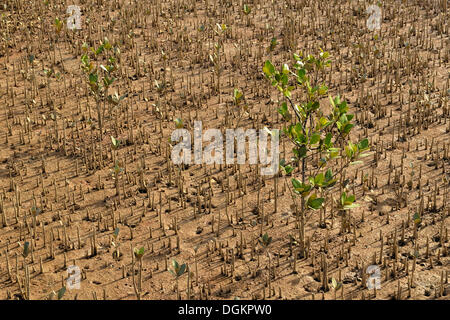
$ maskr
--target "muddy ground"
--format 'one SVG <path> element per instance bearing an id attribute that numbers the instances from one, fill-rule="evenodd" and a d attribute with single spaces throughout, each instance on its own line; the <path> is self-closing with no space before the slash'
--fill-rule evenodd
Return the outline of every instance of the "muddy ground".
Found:
<path id="1" fill-rule="evenodd" d="M 175 258 L 180 264 L 187 263 L 192 274 L 179 276 L 180 297 L 186 300 L 188 280 L 192 299 L 449 299 L 448 257 L 450 116 L 449 107 L 449 1 L 381 1 L 380 31 L 367 28 L 369 1 L 121 1 L 15 1 L 5 0 L 0 6 L 0 105 L 0 299 L 49 299 L 63 287 L 67 289 L 62 299 L 136 299 L 132 274 L 132 248 L 146 248 L 142 260 L 142 299 L 177 299 L 176 280 L 167 269 Z M 270 58 L 276 66 L 293 62 L 292 53 L 317 54 L 320 48 L 330 53 L 332 65 L 324 77 L 332 96 L 345 97 L 355 118 L 351 139 L 369 138 L 372 154 L 362 164 L 350 167 L 340 179 L 356 197 L 359 208 L 351 210 L 351 232 L 341 232 L 341 217 L 330 202 L 340 194 L 338 186 L 328 195 L 324 209 L 308 213 L 305 224 L 306 256 L 300 248 L 298 226 L 287 177 L 259 176 L 256 165 L 190 165 L 181 169 L 170 160 L 169 138 L 175 127 L 174 119 L 181 118 L 186 129 L 193 131 L 194 120 L 201 120 L 204 128 L 283 128 L 284 124 L 276 111 L 282 98 L 261 73 L 264 61 Z M 109 92 L 125 96 L 118 106 L 106 112 L 100 141 L 97 105 L 80 67 L 83 43 L 96 48 L 105 37 L 120 48 L 120 69 Z M 81 30 L 69 30 L 65 21 L 70 3 L 81 7 Z M 381 286 L 376 292 L 366 287 L 367 266 L 379 265 Z M 68 285 L 68 266 L 77 265 L 81 280 L 79 290 Z M 233 105 L 233 89 L 242 91 L 249 109 L 245 112 Z M 280 159 L 292 157 L 290 141 L 284 138 L 280 143 Z M 274 239 L 265 252 L 258 243 L 261 229 Z M 116 158 L 120 163 L 118 197 L 112 172 Z M 222 43 L 218 60 L 214 60 L 215 43 Z M 112 150 L 111 135 L 121 142 L 117 150 Z M 336 293 L 332 286 L 332 278 L 343 285 Z M 314 159 L 310 159 L 307 172 L 314 170 Z M 415 213 L 421 220 L 415 233 Z M 23 257 L 25 243 L 29 243 L 29 253 Z M 245 3 L 251 10 L 247 16 L 242 9 Z M 63 25 L 58 33 L 57 17 Z M 300 177 L 298 168 L 291 175 Z M 330 102 L 323 100 L 325 110 Z"/>

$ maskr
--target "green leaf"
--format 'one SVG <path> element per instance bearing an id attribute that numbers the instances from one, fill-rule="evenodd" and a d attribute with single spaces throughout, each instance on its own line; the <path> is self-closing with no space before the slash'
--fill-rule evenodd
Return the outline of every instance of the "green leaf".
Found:
<path id="1" fill-rule="evenodd" d="M 362 140 L 358 143 L 358 149 L 361 151 L 368 149 L 369 145 L 369 142 L 367 138 L 366 138 Z"/>
<path id="2" fill-rule="evenodd" d="M 334 186 L 337 181 L 337 179 L 332 179 L 326 182 L 326 186 L 324 186 L 328 188 Z"/>
<path id="3" fill-rule="evenodd" d="M 114 63 L 116 62 L 116 58 L 112 57 L 110 57 L 109 56 L 108 61 L 110 65 L 108 66 L 108 70 L 111 71 L 111 68 L 114 68 Z"/>
<path id="4" fill-rule="evenodd" d="M 318 198 L 314 197 L 317 195 L 313 194 L 315 195 L 310 196 L 307 203 L 309 207 L 315 210 L 319 209 L 324 201 L 324 198 Z"/>
<path id="5" fill-rule="evenodd" d="M 176 128 L 178 129 L 183 128 L 184 125 L 182 119 L 178 118 L 177 118 L 174 120 Z"/>
<path id="6" fill-rule="evenodd" d="M 267 233 L 263 234 L 265 235 L 262 235 L 261 239 L 261 243 L 266 247 L 272 242 L 272 237 L 269 237 Z"/>
<path id="7" fill-rule="evenodd" d="M 345 204 L 350 204 L 354 202 L 355 200 L 355 196 L 353 195 L 351 195 L 347 197 L 346 198 Z"/>
<path id="8" fill-rule="evenodd" d="M 342 206 L 344 206 L 346 199 L 346 194 L 344 191 L 341 195 L 340 200 Z"/>
<path id="9" fill-rule="evenodd" d="M 186 269 L 186 264 L 182 264 L 178 271 L 177 270 L 177 275 L 179 276 L 183 275 Z"/>
<path id="10" fill-rule="evenodd" d="M 26 258 L 28 256 L 29 252 L 29 242 L 25 242 L 24 244 L 22 256 Z"/>
<path id="11" fill-rule="evenodd" d="M 332 285 L 335 290 L 337 286 L 338 285 L 336 280 L 334 279 L 336 278 L 332 278 Z"/>
<path id="12" fill-rule="evenodd" d="M 319 142 L 320 140 L 320 134 L 316 133 L 315 133 L 311 136 L 310 140 L 310 144 L 313 145 Z"/>
<path id="13" fill-rule="evenodd" d="M 364 158 L 370 156 L 370 153 L 361 153 L 363 154 L 359 154 L 358 157 L 359 158 Z"/>
<path id="14" fill-rule="evenodd" d="M 294 188 L 297 189 L 302 188 L 302 183 L 298 180 L 294 178 L 292 178 L 292 181 L 291 179 Z"/>
<path id="15" fill-rule="evenodd" d="M 283 117 L 286 114 L 287 110 L 287 103 L 285 102 L 284 101 L 281 105 L 281 106 L 278 110 Z"/>
<path id="16" fill-rule="evenodd" d="M 243 93 L 239 91 L 239 90 L 235 88 L 233 92 L 233 96 L 236 104 L 238 104 L 238 103 L 242 97 L 243 95 Z"/>
<path id="17" fill-rule="evenodd" d="M 179 268 L 180 268 L 178 263 L 174 258 L 172 261 L 172 265 L 175 271 L 178 272 Z"/>
<path id="18" fill-rule="evenodd" d="M 112 136 L 111 137 L 111 141 L 114 148 L 117 148 L 118 147 L 120 143 L 119 140 L 118 140 Z"/>
<path id="19" fill-rule="evenodd" d="M 112 46 L 111 45 L 108 38 L 106 37 L 105 36 L 103 43 L 104 48 L 107 50 L 111 49 Z"/>
<path id="20" fill-rule="evenodd" d="M 93 73 L 89 74 L 89 80 L 90 84 L 97 84 L 98 80 L 98 75 Z"/>
<path id="21" fill-rule="evenodd" d="M 287 75 L 288 74 L 282 73 L 282 74 L 280 79 L 283 86 L 287 86 L 289 79 Z"/>
<path id="22" fill-rule="evenodd" d="M 335 291 L 339 290 L 341 288 L 342 284 L 343 283 L 339 282 L 334 278 L 332 278 L 332 286 Z"/>
<path id="23" fill-rule="evenodd" d="M 336 106 L 335 99 L 333 99 L 329 94 L 329 100 L 333 108 L 337 107 Z"/>
<path id="24" fill-rule="evenodd" d="M 306 79 L 306 70 L 303 68 L 300 69 L 299 68 L 297 72 L 298 80 L 300 80 L 300 82 L 304 82 Z"/>
<path id="25" fill-rule="evenodd" d="M 293 149 L 294 154 L 296 155 L 298 159 L 302 159 L 302 158 L 306 157 L 307 151 L 307 150 L 306 146 L 300 146 L 302 147 Z M 297 140 L 297 141 L 301 142 L 298 140 Z"/>
<path id="26" fill-rule="evenodd" d="M 326 127 L 329 123 L 328 119 L 324 117 L 321 117 L 319 120 L 320 127 L 322 128 Z"/>
<path id="27" fill-rule="evenodd" d="M 331 145 L 332 134 L 331 133 L 327 133 L 327 134 L 324 140 L 324 144 L 328 149 Z"/>
<path id="28" fill-rule="evenodd" d="M 416 212 L 413 216 L 413 220 L 416 225 L 420 224 L 422 220 L 419 213 Z"/>
<path id="29" fill-rule="evenodd" d="M 117 227 L 114 231 L 113 236 L 114 234 L 114 236 L 116 239 L 119 233 L 120 229 Z"/>
<path id="30" fill-rule="evenodd" d="M 323 182 L 324 182 L 324 178 L 325 178 L 323 173 L 321 173 L 317 175 L 314 179 L 314 184 L 318 186 L 322 186 Z"/>
<path id="31" fill-rule="evenodd" d="M 277 82 L 277 83 L 281 81 L 281 75 L 279 73 L 275 73 L 274 75 L 275 79 Z M 277 86 L 280 90 L 280 88 L 283 89 L 281 87 Z"/>
<path id="32" fill-rule="evenodd" d="M 103 79 L 104 85 L 107 87 L 111 85 L 116 79 L 114 78 L 110 78 L 107 76 L 106 75 Z"/>
<path id="33" fill-rule="evenodd" d="M 58 34 L 62 29 L 62 22 L 59 18 L 55 18 L 55 28 Z"/>
<path id="34" fill-rule="evenodd" d="M 243 9 L 244 14 L 248 15 L 251 11 L 251 8 L 246 4 L 244 4 Z"/>
<path id="35" fill-rule="evenodd" d="M 278 110 L 278 112 L 282 115 L 284 119 L 288 121 L 291 120 L 291 115 L 288 110 L 287 103 L 285 102 L 283 102 L 281 106 Z"/>
<path id="36" fill-rule="evenodd" d="M 291 98 L 291 91 L 287 88 L 283 90 L 283 95 L 288 98 Z"/>
<path id="37" fill-rule="evenodd" d="M 67 288 L 63 287 L 59 290 L 58 291 L 57 296 L 58 300 L 61 300 L 64 295 L 66 291 L 66 289 Z"/>
<path id="38" fill-rule="evenodd" d="M 319 95 L 323 95 L 327 94 L 328 90 L 328 87 L 325 85 L 321 85 L 323 86 L 320 86 L 318 93 L 319 91 Z"/>
<path id="39" fill-rule="evenodd" d="M 339 106 L 339 112 L 342 114 L 346 113 L 348 111 L 348 107 L 346 101 L 343 101 Z"/>
<path id="40" fill-rule="evenodd" d="M 351 159 L 352 158 L 354 154 L 352 148 L 350 147 L 345 147 L 345 150 L 347 158 Z"/>
<path id="41" fill-rule="evenodd" d="M 83 47 L 81 47 L 83 52 L 87 52 L 89 48 L 89 46 L 85 41 L 82 46 Z"/>
<path id="42" fill-rule="evenodd" d="M 302 143 L 306 143 L 306 138 L 303 134 L 303 128 L 301 123 L 299 122 L 295 124 L 296 125 L 292 127 L 298 138 L 298 142 Z"/>
<path id="43" fill-rule="evenodd" d="M 348 134 L 350 132 L 354 125 L 350 123 L 347 123 L 342 130 L 342 131 L 344 134 Z"/>
<path id="44" fill-rule="evenodd" d="M 269 77 L 275 73 L 275 68 L 271 62 L 270 60 L 267 60 L 264 65 L 263 70 L 264 74 L 265 72 L 266 77 Z"/>
<path id="45" fill-rule="evenodd" d="M 101 45 L 96 49 L 98 50 L 95 50 L 95 54 L 98 55 L 102 53 L 104 49 L 104 45 L 103 44 Z"/>
<path id="46" fill-rule="evenodd" d="M 83 56 L 82 54 L 81 61 L 83 64 L 83 65 L 87 67 L 88 65 L 89 67 L 89 58 L 85 53 Z"/>
<path id="47" fill-rule="evenodd" d="M 288 175 L 290 175 L 294 169 L 292 166 L 288 165 L 284 167 L 285 173 Z"/>
<path id="48" fill-rule="evenodd" d="M 315 111 L 319 109 L 320 107 L 320 103 L 317 101 L 316 101 L 312 103 L 311 106 L 310 111 Z"/>
<path id="49" fill-rule="evenodd" d="M 275 49 L 275 48 L 277 44 L 277 40 L 276 38 L 272 38 L 270 44 L 269 49 L 267 50 L 272 51 Z"/>
<path id="50" fill-rule="evenodd" d="M 137 259 L 141 259 L 144 254 L 145 250 L 145 248 L 143 247 L 139 248 L 141 249 L 135 248 L 134 250 L 134 254 Z"/>
<path id="51" fill-rule="evenodd" d="M 359 204 L 353 203 L 352 204 L 343 206 L 344 211 L 345 210 L 348 210 L 359 207 Z"/>
<path id="52" fill-rule="evenodd" d="M 332 171 L 330 167 L 326 172 L 325 175 L 325 179 L 326 181 L 330 181 L 332 178 Z"/>

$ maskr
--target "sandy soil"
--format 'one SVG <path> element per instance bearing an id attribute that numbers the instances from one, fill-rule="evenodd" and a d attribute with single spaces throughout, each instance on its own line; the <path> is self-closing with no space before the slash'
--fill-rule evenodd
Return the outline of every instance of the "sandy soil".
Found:
<path id="1" fill-rule="evenodd" d="M 76 265 L 81 273 L 80 289 L 67 289 L 63 299 L 136 299 L 132 279 L 132 248 L 145 247 L 142 269 L 142 299 L 176 299 L 176 281 L 167 270 L 173 260 L 190 265 L 190 280 L 185 273 L 179 280 L 180 296 L 186 300 L 188 280 L 192 299 L 449 299 L 449 263 L 448 248 L 450 164 L 449 59 L 449 1 L 410 1 L 390 0 L 382 2 L 381 30 L 371 32 L 366 26 L 368 1 L 126 1 L 74 1 L 81 9 L 81 30 L 68 30 L 64 21 L 61 33 L 56 33 L 55 18 L 67 19 L 66 5 L 59 1 L 4 1 L 0 6 L 0 105 L 0 299 L 24 299 L 29 278 L 29 299 L 47 299 L 67 283 L 69 266 Z M 244 128 L 283 128 L 283 123 L 276 111 L 282 98 L 262 75 L 263 62 L 269 58 L 278 66 L 285 62 L 292 63 L 292 52 L 317 53 L 320 48 L 330 52 L 333 67 L 325 76 L 332 96 L 344 96 L 356 118 L 352 139 L 370 138 L 371 156 L 345 172 L 349 192 L 355 193 L 360 207 L 351 211 L 352 219 L 351 232 L 340 232 L 341 218 L 328 201 L 325 209 L 314 212 L 306 221 L 307 257 L 300 254 L 298 244 L 299 231 L 286 178 L 269 176 L 261 182 L 256 165 L 227 166 L 193 164 L 181 170 L 171 162 L 168 140 L 175 127 L 174 118 L 182 118 L 186 129 L 192 130 L 194 120 L 201 120 L 204 128 L 234 128 L 238 111 L 231 102 L 234 87 L 243 92 L 249 108 L 238 124 Z M 95 100 L 89 92 L 80 67 L 81 47 L 84 42 L 97 46 L 105 36 L 121 48 L 120 73 L 110 92 L 128 95 L 116 110 L 105 117 L 103 138 L 100 142 Z M 120 196 L 116 197 L 110 135 L 122 141 L 116 153 L 124 170 L 119 176 Z M 375 292 L 366 287 L 368 265 L 380 265 L 381 288 Z M 216 69 L 209 57 L 221 36 L 223 45 L 218 89 Z M 261 226 L 274 239 L 269 248 L 271 262 L 258 244 Z M 280 142 L 280 159 L 291 157 L 289 140 Z M 413 215 L 420 211 L 422 220 L 415 236 Z M 343 283 L 343 289 L 333 291 L 331 278 Z M 26 259 L 22 255 L 26 241 L 32 249 Z M 120 245 L 120 258 L 116 259 L 112 242 Z M 227 31 L 219 36 L 217 24 L 226 24 Z M 268 50 L 272 37 L 278 40 L 273 52 Z M 252 9 L 248 17 L 243 11 L 244 2 Z M 278 195 L 275 207 L 274 186 L 276 181 Z M 325 273 L 329 288 L 322 287 Z M 120 233 L 115 241 L 113 235 L 117 227 Z M 39 209 L 34 218 L 32 207 Z M 301 176 L 297 168 L 292 176 Z"/>

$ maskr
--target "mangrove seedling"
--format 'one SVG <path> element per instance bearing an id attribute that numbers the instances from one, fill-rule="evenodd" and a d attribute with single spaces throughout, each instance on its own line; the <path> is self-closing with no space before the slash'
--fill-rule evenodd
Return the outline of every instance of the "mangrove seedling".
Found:
<path id="1" fill-rule="evenodd" d="M 331 63 L 328 52 L 321 51 L 317 57 L 313 55 L 293 54 L 294 64 L 290 67 L 285 63 L 278 71 L 269 59 L 263 65 L 263 73 L 270 82 L 284 97 L 278 112 L 289 125 L 284 128 L 283 132 L 285 137 L 293 143 L 293 157 L 290 162 L 282 160 L 283 171 L 289 174 L 293 174 L 293 168 L 297 167 L 301 175 L 300 179 L 291 178 L 293 188 L 289 187 L 293 198 L 299 230 L 300 251 L 305 253 L 305 218 L 308 211 L 321 209 L 326 199 L 325 195 L 338 181 L 337 176 L 342 175 L 342 171 L 350 165 L 361 163 L 358 159 L 369 155 L 363 152 L 370 148 L 368 139 L 363 139 L 358 143 L 354 144 L 349 139 L 350 132 L 354 125 L 350 122 L 355 115 L 348 113 L 349 108 L 346 101 L 339 97 L 333 98 L 329 96 L 331 111 L 326 115 L 321 103 L 328 94 L 328 87 L 322 82 L 325 77 L 324 71 Z M 336 172 L 332 172 L 332 162 L 339 158 L 344 158 L 340 169 Z M 293 97 L 296 88 L 300 89 L 304 101 L 295 104 Z M 300 196 L 300 207 L 296 202 L 295 196 Z M 308 171 L 312 172 L 311 176 L 307 177 Z M 353 201 L 345 206 L 352 206 Z"/>
<path id="2" fill-rule="evenodd" d="M 106 111 L 105 102 L 115 105 L 124 98 L 117 95 L 111 97 L 108 93 L 110 87 L 117 79 L 115 78 L 118 68 L 118 63 L 120 56 L 120 51 L 118 47 L 114 47 L 106 37 L 104 39 L 98 48 L 91 47 L 89 51 L 89 46 L 86 42 L 82 47 L 84 53 L 81 58 L 81 68 L 85 76 L 85 79 L 91 93 L 94 97 L 96 101 L 97 117 L 99 128 L 100 140 L 103 140 L 103 133 L 105 113 Z"/>
<path id="3" fill-rule="evenodd" d="M 120 197 L 120 187 L 119 180 L 120 174 L 123 170 L 124 169 L 120 166 L 120 162 L 117 160 L 116 159 L 115 166 L 110 170 L 111 172 L 111 174 L 114 181 L 116 191 L 116 195 L 120 200 L 119 195 Z"/>
<path id="4" fill-rule="evenodd" d="M 337 281 L 335 278 L 332 278 L 331 281 L 332 281 L 331 285 L 334 291 L 334 299 L 336 300 L 337 291 L 342 287 L 342 283 Z"/>
<path id="5" fill-rule="evenodd" d="M 48 296 L 48 300 L 53 300 L 54 297 L 57 297 L 58 300 L 61 300 L 63 297 L 66 291 L 66 287 L 64 286 L 56 292 L 54 290 L 50 292 L 50 294 Z"/>
<path id="6" fill-rule="evenodd" d="M 139 261 L 138 284 L 136 284 L 135 277 L 135 259 L 133 259 L 132 268 L 132 278 L 134 290 L 137 298 L 139 300 L 141 299 L 142 289 L 142 260 L 145 250 L 144 246 L 140 248 L 134 248 L 134 249 L 133 253 L 135 258 Z"/>
<path id="7" fill-rule="evenodd" d="M 177 299 L 181 299 L 181 297 L 179 293 L 179 288 L 178 281 L 179 277 L 180 277 L 185 273 L 186 269 L 186 264 L 179 265 L 179 264 L 174 258 L 172 261 L 172 268 L 168 270 L 175 278 L 176 282 L 177 298 Z"/>
<path id="8" fill-rule="evenodd" d="M 111 244 L 114 248 L 112 255 L 115 260 L 120 260 L 121 255 L 122 255 L 120 251 L 119 250 L 120 244 L 118 238 L 119 233 L 120 229 L 118 228 L 117 227 L 114 231 L 113 236 L 113 241 L 111 241 Z"/>
<path id="9" fill-rule="evenodd" d="M 248 112 L 248 106 L 245 102 L 245 98 L 242 92 L 235 88 L 233 92 L 233 105 L 237 108 L 237 112 L 238 114 L 237 119 L 238 119 L 235 127 L 237 128 L 238 127 L 243 115 L 247 112 Z"/>
<path id="10" fill-rule="evenodd" d="M 269 246 L 272 242 L 272 237 L 268 237 L 270 236 L 266 233 L 259 239 L 260 244 L 263 246 L 263 250 L 266 252 L 268 259 L 268 284 L 269 294 L 270 296 L 272 291 L 271 280 L 271 255 L 268 249 Z"/>

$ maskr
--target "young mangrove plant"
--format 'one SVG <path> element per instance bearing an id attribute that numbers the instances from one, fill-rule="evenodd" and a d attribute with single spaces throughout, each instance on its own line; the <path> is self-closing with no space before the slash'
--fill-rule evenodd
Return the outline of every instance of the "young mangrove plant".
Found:
<path id="1" fill-rule="evenodd" d="M 333 99 L 330 95 L 331 111 L 326 116 L 326 109 L 322 105 L 322 99 L 328 95 L 328 88 L 323 82 L 325 75 L 325 68 L 330 66 L 329 53 L 321 50 L 319 56 L 298 54 L 292 55 L 295 62 L 291 67 L 284 63 L 278 71 L 269 59 L 263 65 L 263 72 L 265 76 L 271 83 L 285 98 L 278 110 L 287 124 L 284 128 L 283 133 L 293 144 L 293 156 L 290 161 L 280 160 L 280 166 L 286 175 L 294 175 L 295 167 L 301 178 L 293 177 L 291 192 L 295 195 L 300 196 L 300 207 L 293 195 L 294 204 L 299 226 L 300 251 L 305 253 L 305 219 L 309 210 L 319 210 L 327 199 L 326 195 L 338 181 L 338 175 L 342 177 L 343 171 L 348 165 L 362 163 L 358 159 L 369 155 L 363 152 L 369 149 L 368 139 L 363 139 L 357 143 L 350 142 L 350 132 L 354 126 L 351 122 L 353 115 L 348 113 L 349 108 L 346 101 L 337 96 Z M 344 210 L 354 207 L 354 198 L 346 198 Z M 333 163 L 340 157 L 340 167 L 337 171 L 333 171 Z M 295 96 L 299 98 L 300 102 L 295 102 Z"/>
<path id="2" fill-rule="evenodd" d="M 114 167 L 110 170 L 111 172 L 112 178 L 113 178 L 116 191 L 116 195 L 119 201 L 120 199 L 120 186 L 119 182 L 120 174 L 123 170 L 118 160 L 116 160 Z"/>
<path id="3" fill-rule="evenodd" d="M 118 239 L 118 237 L 120 229 L 118 227 L 114 230 L 113 237 L 113 241 L 111 241 L 111 244 L 114 248 L 114 252 L 113 250 L 112 257 L 116 260 L 120 260 L 120 258 L 122 255 L 123 254 L 119 251 L 120 243 Z"/>
<path id="4" fill-rule="evenodd" d="M 142 270 L 143 264 L 142 260 L 145 250 L 144 246 L 140 248 L 134 248 L 133 254 L 135 259 L 132 259 L 132 276 L 133 286 L 136 296 L 138 300 L 141 300 L 142 290 Z M 139 262 L 138 281 L 138 282 L 136 285 L 135 276 L 135 262 L 136 258 Z"/>
<path id="5" fill-rule="evenodd" d="M 53 289 L 48 295 L 47 299 L 49 300 L 53 300 L 56 296 L 58 300 L 61 300 L 63 297 L 66 291 L 66 287 L 64 286 L 63 285 L 56 293 Z"/>
<path id="6" fill-rule="evenodd" d="M 180 265 L 174 258 L 172 261 L 172 268 L 168 270 L 175 278 L 176 282 L 177 298 L 177 299 L 181 299 L 180 293 L 179 292 L 179 288 L 178 279 L 185 273 L 187 266 L 188 265 L 184 264 Z"/>
<path id="7" fill-rule="evenodd" d="M 334 278 L 332 278 L 331 281 L 332 281 L 331 285 L 334 291 L 334 298 L 336 301 L 337 291 L 342 288 L 342 283 L 338 281 Z"/>
<path id="8" fill-rule="evenodd" d="M 22 295 L 25 300 L 30 300 L 30 281 L 29 268 L 26 259 L 28 256 L 30 252 L 30 244 L 29 242 L 25 242 L 23 246 L 22 256 L 24 260 L 24 268 L 25 272 L 24 283 L 24 287 L 23 291 L 19 280 L 18 282 L 20 291 L 21 291 Z"/>
<path id="9" fill-rule="evenodd" d="M 239 90 L 235 88 L 233 91 L 233 104 L 236 109 L 238 115 L 237 116 L 237 121 L 235 127 L 235 128 L 239 128 L 238 127 L 243 115 L 248 112 L 248 106 L 246 102 L 245 104 L 245 98 L 242 92 L 242 91 Z"/>
<path id="10" fill-rule="evenodd" d="M 271 272 L 272 268 L 271 261 L 271 255 L 268 249 L 270 244 L 272 243 L 272 237 L 271 237 L 266 233 L 263 235 L 258 239 L 263 248 L 263 250 L 266 254 L 268 258 L 268 287 L 269 295 L 270 297 L 272 293 L 271 278 Z"/>
<path id="11" fill-rule="evenodd" d="M 109 95 L 109 89 L 116 80 L 118 66 L 118 62 L 120 58 L 120 51 L 118 47 L 114 47 L 106 37 L 104 39 L 98 48 L 90 47 L 86 42 L 82 47 L 84 53 L 81 58 L 81 68 L 84 74 L 84 77 L 92 95 L 94 96 L 96 102 L 97 118 L 99 129 L 99 137 L 101 142 L 103 139 L 103 133 L 106 108 L 106 102 L 109 102 L 116 106 L 124 97 Z M 100 158 L 102 163 L 102 155 Z"/>

